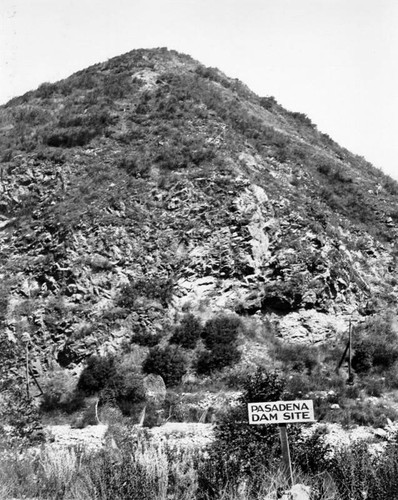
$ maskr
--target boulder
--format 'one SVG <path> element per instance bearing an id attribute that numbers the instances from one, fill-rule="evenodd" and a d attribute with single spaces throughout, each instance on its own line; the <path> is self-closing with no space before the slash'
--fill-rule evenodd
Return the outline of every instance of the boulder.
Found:
<path id="1" fill-rule="evenodd" d="M 302 484 L 296 484 L 287 492 L 281 497 L 281 500 L 310 500 L 311 494 L 311 488 Z"/>
<path id="2" fill-rule="evenodd" d="M 163 379 L 160 375 L 150 374 L 144 378 L 143 383 L 146 399 L 150 399 L 157 403 L 161 403 L 165 400 L 166 394 L 166 386 Z"/>

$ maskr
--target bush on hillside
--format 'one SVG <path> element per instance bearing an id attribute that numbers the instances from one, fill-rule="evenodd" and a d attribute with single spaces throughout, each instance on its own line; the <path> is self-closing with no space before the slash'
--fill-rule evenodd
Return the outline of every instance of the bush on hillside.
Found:
<path id="1" fill-rule="evenodd" d="M 184 316 L 180 324 L 175 327 L 172 335 L 170 339 L 170 342 L 181 346 L 188 349 L 194 349 L 201 335 L 202 330 L 202 326 L 200 322 L 194 315 L 189 313 Z"/>
<path id="2" fill-rule="evenodd" d="M 141 374 L 133 370 L 120 367 L 115 374 L 108 382 L 101 394 L 101 403 L 110 404 L 119 408 L 125 416 L 134 416 L 141 410 L 141 406 L 139 404 L 145 402 L 145 392 L 143 384 L 143 378 Z"/>
<path id="3" fill-rule="evenodd" d="M 145 395 L 143 385 L 143 377 L 135 368 L 122 363 L 122 361 L 111 356 L 102 357 L 92 356 L 81 374 L 77 386 L 77 393 L 82 393 L 86 395 L 98 394 L 102 403 L 110 404 L 118 407 L 124 415 L 130 415 L 134 414 L 137 404 L 145 401 Z"/>
<path id="4" fill-rule="evenodd" d="M 145 177 L 149 176 L 150 172 L 150 163 L 146 160 L 145 156 L 143 157 L 137 154 L 131 154 L 121 158 L 119 162 L 119 167 L 124 170 L 130 175 L 136 177 Z"/>
<path id="5" fill-rule="evenodd" d="M 143 371 L 148 374 L 153 373 L 161 376 L 168 387 L 176 385 L 181 382 L 183 376 L 187 370 L 185 357 L 177 347 L 168 346 L 164 348 L 156 347 L 151 349 L 143 364 Z"/>
<path id="6" fill-rule="evenodd" d="M 221 345 L 231 344 L 236 341 L 242 324 L 239 317 L 231 316 L 218 316 L 207 321 L 202 332 L 202 338 L 206 347 L 210 350 Z"/>
<path id="7" fill-rule="evenodd" d="M 145 278 L 139 279 L 128 285 L 125 285 L 121 290 L 117 304 L 119 306 L 125 308 L 132 308 L 135 302 L 138 297 L 145 297 L 145 298 L 159 301 L 163 307 L 167 307 L 173 295 L 174 281 L 170 278 L 162 278 L 154 277 L 152 278 Z"/>
<path id="8" fill-rule="evenodd" d="M 265 97 L 261 97 L 260 100 L 260 106 L 267 110 L 272 110 L 276 105 L 277 107 L 278 103 L 274 96 L 267 96 Z"/>
<path id="9" fill-rule="evenodd" d="M 83 146 L 87 144 L 95 137 L 96 133 L 94 129 L 82 126 L 77 127 L 61 128 L 57 128 L 51 133 L 50 133 L 44 137 L 44 141 L 48 146 L 66 148 L 70 148 L 79 146 Z"/>
<path id="10" fill-rule="evenodd" d="M 367 373 L 374 369 L 388 370 L 398 359 L 398 346 L 389 342 L 384 339 L 376 338 L 365 338 L 355 343 L 355 352 L 352 359 L 352 365 L 355 371 L 359 373 Z"/>
<path id="11" fill-rule="evenodd" d="M 352 358 L 352 366 L 356 372 L 365 374 L 373 371 L 382 372 L 390 369 L 398 360 L 398 343 L 395 331 L 392 326 L 392 320 L 388 315 L 384 317 L 375 317 L 368 320 L 366 324 L 360 326 L 361 330 L 356 329 L 353 333 L 353 338 L 354 354 Z"/>
<path id="12" fill-rule="evenodd" d="M 18 439 L 26 439 L 33 441 L 37 439 L 42 428 L 38 409 L 32 398 L 28 398 L 24 387 L 16 383 L 14 378 L 13 384 L 2 391 L 2 396 L 0 402 L 0 450 L 3 444 L 7 444 L 8 440 Z M 9 430 L 5 431 L 8 426 Z"/>
<path id="13" fill-rule="evenodd" d="M 276 342 L 273 348 L 273 354 L 278 360 L 282 361 L 285 367 L 291 370 L 299 372 L 304 372 L 311 374 L 312 372 L 318 364 L 318 352 L 317 348 L 312 346 L 299 344 Z"/>
<path id="14" fill-rule="evenodd" d="M 387 176 L 386 175 L 383 182 L 383 186 L 389 194 L 394 195 L 398 195 L 398 182 L 395 180 Z"/>
<path id="15" fill-rule="evenodd" d="M 201 352 L 197 361 L 196 366 L 197 372 L 202 375 L 206 375 L 216 370 L 219 370 L 225 367 L 230 366 L 239 361 L 241 355 L 238 349 L 237 338 L 242 325 L 240 318 L 232 316 L 220 316 L 211 319 L 206 322 L 201 335 L 207 350 Z"/>
<path id="16" fill-rule="evenodd" d="M 103 89 L 104 95 L 112 99 L 120 99 L 127 96 L 133 90 L 133 86 L 130 74 L 128 73 L 120 73 L 118 74 L 110 74 L 106 76 L 103 82 Z"/>
<path id="17" fill-rule="evenodd" d="M 300 112 L 289 112 L 290 116 L 300 125 L 308 127 L 314 129 L 316 128 L 316 125 L 312 123 L 311 119 L 305 114 Z"/>
<path id="18" fill-rule="evenodd" d="M 163 336 L 159 333 L 150 333 L 144 330 L 142 330 L 132 335 L 131 339 L 131 343 L 138 344 L 138 345 L 151 348 L 156 346 L 160 341 L 162 337 Z"/>
<path id="19" fill-rule="evenodd" d="M 103 357 L 91 356 L 81 374 L 78 383 L 77 388 L 85 393 L 85 394 L 90 395 L 94 394 L 104 389 L 107 384 L 109 379 L 111 379 L 115 376 L 116 372 L 115 359 L 110 356 Z"/>
<path id="20" fill-rule="evenodd" d="M 44 82 L 37 88 L 36 93 L 37 97 L 41 98 L 46 99 L 52 96 L 56 93 L 58 92 L 58 85 L 59 84 L 55 83 Z"/>
<path id="21" fill-rule="evenodd" d="M 67 371 L 59 371 L 49 375 L 48 377 L 42 385 L 43 392 L 44 392 L 39 409 L 44 412 L 60 411 L 68 413 L 72 413 L 82 408 L 84 401 L 84 393 L 80 390 L 76 390 L 73 378 L 69 376 Z"/>
<path id="22" fill-rule="evenodd" d="M 198 374 L 203 375 L 211 374 L 213 371 L 220 370 L 226 367 L 231 366 L 239 361 L 241 357 L 241 354 L 236 345 L 232 343 L 233 344 L 218 345 L 209 351 L 202 351 L 196 363 L 196 369 Z"/>

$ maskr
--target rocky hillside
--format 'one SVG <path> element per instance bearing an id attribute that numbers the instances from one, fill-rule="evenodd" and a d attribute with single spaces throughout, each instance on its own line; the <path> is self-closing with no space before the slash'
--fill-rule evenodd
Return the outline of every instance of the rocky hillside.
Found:
<path id="1" fill-rule="evenodd" d="M 0 107 L 0 309 L 2 358 L 16 369 L 23 332 L 31 335 L 31 357 L 38 372 L 57 362 L 62 367 L 74 367 L 92 353 L 117 351 L 141 335 L 167 340 L 174 324 L 188 311 L 203 321 L 220 313 L 236 313 L 258 330 L 271 328 L 284 339 L 312 343 L 335 339 L 345 332 L 352 313 L 363 317 L 387 310 L 396 311 L 398 291 L 397 280 L 398 184 L 358 156 L 352 154 L 319 131 L 306 115 L 285 110 L 273 97 L 258 97 L 243 84 L 172 50 L 137 50 L 93 66 L 54 84 L 48 83 Z"/>

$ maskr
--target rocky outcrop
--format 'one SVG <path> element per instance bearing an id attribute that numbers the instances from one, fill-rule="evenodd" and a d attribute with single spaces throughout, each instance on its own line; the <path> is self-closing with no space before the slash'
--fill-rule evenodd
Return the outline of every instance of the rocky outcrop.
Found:
<path id="1" fill-rule="evenodd" d="M 28 349 L 39 373 L 56 364 L 71 370 L 93 353 L 118 352 L 139 333 L 162 337 L 166 343 L 173 324 L 188 310 L 204 320 L 223 311 L 273 324 L 275 332 L 288 341 L 318 343 L 338 338 L 345 331 L 354 310 L 363 316 L 388 308 L 396 310 L 398 292 L 396 274 L 397 186 L 373 167 L 337 145 L 300 114 L 287 112 L 274 100 L 254 95 L 244 85 L 173 51 L 135 51 L 17 99 L 0 108 L 0 145 L 4 146 L 0 180 L 0 315 L 2 339 L 20 348 L 21 335 L 28 331 L 32 340 Z M 20 350 L 12 365 L 22 371 L 24 353 Z"/>

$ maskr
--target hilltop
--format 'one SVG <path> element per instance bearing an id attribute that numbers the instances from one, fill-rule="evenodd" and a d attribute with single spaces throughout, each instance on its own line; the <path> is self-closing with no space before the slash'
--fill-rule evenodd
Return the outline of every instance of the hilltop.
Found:
<path id="1" fill-rule="evenodd" d="M 39 381 L 64 368 L 78 375 L 91 354 L 130 356 L 138 373 L 150 347 L 166 348 L 179 325 L 192 321 L 197 330 L 218 317 L 228 317 L 239 354 L 233 353 L 228 362 L 208 358 L 220 368 L 240 359 L 249 366 L 270 362 L 269 348 L 275 338 L 308 346 L 323 345 L 344 347 L 350 319 L 354 314 L 365 332 L 382 323 L 391 333 L 395 322 L 398 295 L 397 278 L 398 184 L 364 159 L 346 150 L 320 131 L 305 114 L 284 109 L 273 96 L 259 97 L 242 83 L 173 50 L 137 50 L 92 66 L 56 83 L 46 83 L 0 107 L 1 174 L 0 179 L 0 308 L 3 384 L 10 374 L 24 380 L 23 332 L 30 334 L 30 359 Z M 203 371 L 212 373 L 202 352 L 212 352 L 211 342 L 204 337 L 194 352 L 177 340 L 188 364 L 184 369 L 195 379 L 197 357 L 203 360 Z"/>

